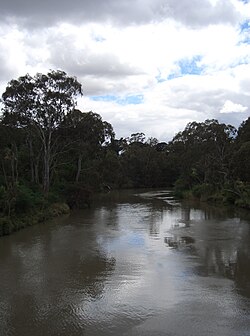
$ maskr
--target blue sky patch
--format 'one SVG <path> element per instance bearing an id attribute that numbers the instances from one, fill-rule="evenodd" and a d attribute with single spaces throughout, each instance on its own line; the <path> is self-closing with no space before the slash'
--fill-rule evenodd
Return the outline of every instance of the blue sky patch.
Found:
<path id="1" fill-rule="evenodd" d="M 241 24 L 240 29 L 241 27 L 241 32 L 246 32 L 250 30 L 250 21 L 248 20 L 247 20 Z"/>
<path id="2" fill-rule="evenodd" d="M 242 39 L 240 43 L 239 42 L 239 46 L 241 44 L 250 44 L 250 20 L 246 20 L 245 22 L 240 25 L 240 31 L 242 35 Z"/>
<path id="3" fill-rule="evenodd" d="M 201 61 L 201 57 L 199 56 L 197 56 L 190 60 L 189 59 L 185 59 L 181 60 L 178 64 L 180 68 L 181 74 L 181 75 L 185 75 L 189 74 L 194 75 L 200 75 L 202 72 L 203 68 L 198 65 L 197 63 Z"/>
<path id="4" fill-rule="evenodd" d="M 139 104 L 143 103 L 144 98 L 143 95 L 128 95 L 130 96 L 126 96 L 123 98 L 119 98 L 117 99 L 117 103 L 122 105 L 135 104 Z"/>
<path id="5" fill-rule="evenodd" d="M 144 99 L 143 95 L 139 94 L 137 95 L 130 95 L 122 97 L 121 96 L 109 95 L 91 96 L 90 99 L 94 101 L 114 102 L 121 105 L 139 104 L 143 103 Z"/>
<path id="6" fill-rule="evenodd" d="M 117 96 L 113 95 L 101 95 L 97 96 L 91 96 L 90 99 L 94 101 L 103 101 L 108 102 L 115 101 L 117 100 Z"/>
<path id="7" fill-rule="evenodd" d="M 190 59 L 186 58 L 181 60 L 177 63 L 179 70 L 179 72 L 177 73 L 173 73 L 168 76 L 168 79 L 171 79 L 184 76 L 187 75 L 199 75 L 203 73 L 204 67 L 198 64 L 201 60 L 202 59 L 201 56 L 195 56 L 194 58 Z"/>

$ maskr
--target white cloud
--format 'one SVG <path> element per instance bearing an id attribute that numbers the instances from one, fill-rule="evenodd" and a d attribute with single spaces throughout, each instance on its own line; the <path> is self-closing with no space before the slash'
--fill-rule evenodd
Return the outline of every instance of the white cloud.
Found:
<path id="1" fill-rule="evenodd" d="M 249 108 L 240 104 L 235 103 L 231 102 L 233 101 L 227 100 L 224 104 L 221 110 L 220 109 L 220 113 L 235 113 L 240 112 L 240 113 L 244 112 Z"/>
<path id="2" fill-rule="evenodd" d="M 83 86 L 84 98 L 79 101 L 78 105 L 83 111 L 92 110 L 102 115 L 104 119 L 112 123 L 118 136 L 127 136 L 136 131 L 142 131 L 148 136 L 154 136 L 162 140 L 170 138 L 190 121 L 202 121 L 209 118 L 215 118 L 236 126 L 249 115 L 250 97 L 250 44 L 247 39 L 249 33 L 246 22 L 250 17 L 250 5 L 237 0 L 196 0 L 191 4 L 189 0 L 170 1 L 156 0 L 118 2 L 114 0 L 98 3 L 86 1 L 74 0 L 70 3 L 61 1 L 56 15 L 56 0 L 49 7 L 45 4 L 35 6 L 33 1 L 24 0 L 21 7 L 14 1 L 5 2 L 1 11 L 5 18 L 0 25 L 0 88 L 2 93 L 8 81 L 26 73 L 46 72 L 52 69 L 63 69 L 70 75 L 75 75 Z M 139 95 L 143 96 L 142 102 L 135 104 L 120 105 L 118 100 L 106 99 L 104 95 L 119 96 L 124 103 L 127 96 Z M 103 96 L 104 101 L 94 101 L 91 96 Z M 36 25 L 31 23 L 36 19 L 42 21 Z M 245 30 L 241 32 L 241 25 L 245 21 Z"/>

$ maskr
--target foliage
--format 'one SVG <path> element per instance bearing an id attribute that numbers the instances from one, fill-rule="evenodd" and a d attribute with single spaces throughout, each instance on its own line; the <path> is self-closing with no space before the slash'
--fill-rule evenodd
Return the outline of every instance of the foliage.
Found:
<path id="1" fill-rule="evenodd" d="M 206 183 L 202 183 L 204 184 L 197 185 L 196 184 L 192 190 L 192 194 L 196 197 L 204 201 L 210 200 L 209 199 L 213 194 L 214 196 L 215 191 L 214 187 L 210 184 Z"/>
<path id="2" fill-rule="evenodd" d="M 65 203 L 53 203 L 48 209 L 49 217 L 54 217 L 59 216 L 64 214 L 68 214 L 70 210 L 69 206 Z"/>
<path id="3" fill-rule="evenodd" d="M 246 183 L 250 183 L 250 159 L 249 161 L 250 155 L 250 117 L 240 125 L 238 135 L 235 142 L 235 145 L 233 158 L 232 165 L 231 169 L 233 170 L 235 179 L 236 178 L 238 178 L 242 181 Z"/>
<path id="4" fill-rule="evenodd" d="M 55 133 L 58 127 L 68 113 L 75 108 L 77 95 L 82 94 L 81 85 L 74 77 L 68 77 L 64 71 L 51 71 L 46 75 L 38 73 L 33 77 L 28 74 L 15 80 L 10 81 L 5 91 L 2 96 L 2 101 L 4 105 L 3 110 L 3 124 L 17 127 L 26 130 L 29 141 L 30 156 L 33 169 L 35 165 L 34 158 L 34 152 L 32 136 L 35 136 L 40 145 L 37 149 L 40 153 L 41 149 L 43 154 L 41 158 L 43 169 L 43 188 L 46 193 L 49 191 L 50 185 L 51 168 L 55 160 L 58 149 L 59 140 Z"/>
<path id="5" fill-rule="evenodd" d="M 76 108 L 76 97 L 82 94 L 81 85 L 76 78 L 68 76 L 64 71 L 52 71 L 47 74 L 27 75 L 11 81 L 7 86 L 2 98 L 3 107 L 0 122 L 0 235 L 9 233 L 24 226 L 67 211 L 63 203 L 67 203 L 72 208 L 91 206 L 93 192 L 119 188 L 158 187 L 174 187 L 176 193 L 180 196 L 189 194 L 202 200 L 210 200 L 229 203 L 249 208 L 250 202 L 250 118 L 243 122 L 237 131 L 233 126 L 220 123 L 214 119 L 201 122 L 191 122 L 169 142 L 160 142 L 154 138 L 147 138 L 143 132 L 132 133 L 130 137 L 116 139 L 113 127 L 98 114 L 93 112 L 82 112 Z"/>
<path id="6" fill-rule="evenodd" d="M 18 185 L 16 188 L 15 212 L 16 214 L 21 213 L 26 213 L 31 210 L 37 208 L 41 208 L 44 204 L 44 199 L 43 195 L 39 192 L 35 192 L 26 185 Z"/>
<path id="7" fill-rule="evenodd" d="M 92 190 L 88 188 L 83 185 L 77 184 L 68 184 L 66 187 L 64 192 L 66 201 L 70 208 L 81 208 L 90 207 L 92 202 L 92 194 L 93 194 Z"/>

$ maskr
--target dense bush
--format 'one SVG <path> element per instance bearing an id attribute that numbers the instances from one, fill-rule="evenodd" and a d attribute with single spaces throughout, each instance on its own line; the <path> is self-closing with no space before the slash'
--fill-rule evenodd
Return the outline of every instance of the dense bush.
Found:
<path id="1" fill-rule="evenodd" d="M 28 186 L 24 185 L 21 185 L 17 186 L 16 198 L 14 208 L 15 206 L 15 213 L 19 214 L 20 213 L 26 213 L 31 210 L 33 209 L 42 207 L 44 203 L 44 197 L 42 193 L 37 191 L 36 192 L 29 188 Z"/>
<path id="2" fill-rule="evenodd" d="M 248 207 L 250 203 L 250 166 L 249 162 L 250 146 L 250 118 L 243 122 L 237 131 L 235 127 L 225 124 L 213 119 L 202 122 L 191 122 L 168 143 L 160 142 L 154 138 L 146 138 L 145 133 L 135 133 L 127 138 L 116 139 L 112 125 L 102 119 L 101 115 L 91 112 L 85 112 L 75 109 L 77 94 L 81 94 L 81 84 L 74 78 L 69 77 L 62 71 L 52 71 L 46 75 L 38 74 L 32 78 L 29 74 L 9 82 L 1 100 L 3 106 L 0 123 L 0 234 L 7 234 L 22 227 L 68 211 L 62 203 L 67 203 L 70 208 L 78 208 L 91 207 L 93 192 L 114 188 L 153 188 L 174 186 L 176 194 L 180 197 L 190 194 L 203 200 L 213 200 Z M 50 94 L 53 87 L 55 95 Z"/>
<path id="3" fill-rule="evenodd" d="M 204 201 L 208 200 L 215 192 L 215 190 L 213 186 L 207 183 L 202 183 L 204 184 L 197 185 L 193 187 L 192 192 L 194 196 Z"/>

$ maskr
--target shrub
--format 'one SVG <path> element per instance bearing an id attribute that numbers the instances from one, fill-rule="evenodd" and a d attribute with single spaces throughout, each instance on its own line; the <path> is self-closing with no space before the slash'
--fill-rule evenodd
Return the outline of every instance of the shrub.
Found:
<path id="1" fill-rule="evenodd" d="M 5 204 L 5 200 L 6 194 L 4 186 L 0 186 L 0 212 L 4 212 Z"/>
<path id="2" fill-rule="evenodd" d="M 90 207 L 92 200 L 93 193 L 91 189 L 90 188 L 80 184 L 69 184 L 65 189 L 64 193 L 66 201 L 70 208 L 83 208 Z"/>
<path id="3" fill-rule="evenodd" d="M 63 214 L 68 214 L 70 210 L 69 206 L 65 203 L 54 203 L 49 207 L 48 212 L 51 217 L 59 216 Z"/>
<path id="4" fill-rule="evenodd" d="M 8 235 L 15 230 L 14 226 L 11 220 L 9 220 L 11 219 L 7 217 L 4 217 L 0 218 L 0 236 Z"/>
<path id="5" fill-rule="evenodd" d="M 183 198 L 184 197 L 184 193 L 188 190 L 190 189 L 188 183 L 185 179 L 186 178 L 179 177 L 181 178 L 177 179 L 174 185 L 174 191 L 175 195 L 179 198 Z"/>
<path id="6" fill-rule="evenodd" d="M 192 190 L 192 194 L 196 197 L 202 200 L 206 200 L 214 193 L 214 189 L 212 185 L 205 183 L 202 184 L 194 186 Z"/>
<path id="7" fill-rule="evenodd" d="M 25 213 L 29 211 L 30 210 L 43 205 L 44 204 L 44 200 L 43 196 L 40 192 L 36 191 L 36 192 L 24 185 L 20 185 L 18 186 L 17 187 L 17 194 L 15 204 L 15 212 L 18 213 Z"/>

